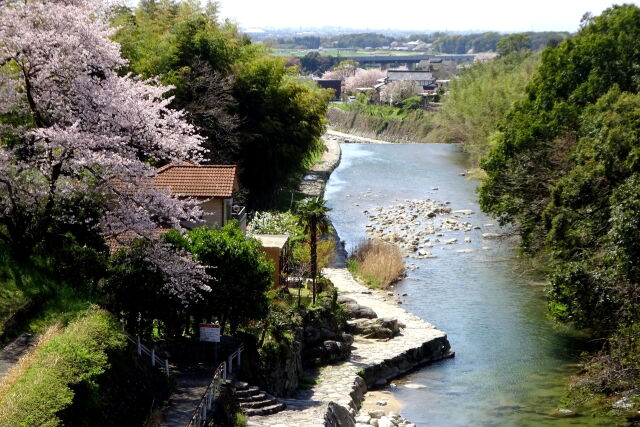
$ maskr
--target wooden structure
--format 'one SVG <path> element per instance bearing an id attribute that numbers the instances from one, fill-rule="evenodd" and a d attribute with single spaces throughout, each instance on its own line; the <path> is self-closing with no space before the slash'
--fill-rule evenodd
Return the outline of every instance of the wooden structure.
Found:
<path id="1" fill-rule="evenodd" d="M 260 241 L 264 252 L 271 261 L 273 261 L 275 268 L 273 278 L 273 285 L 278 287 L 282 285 L 285 279 L 284 275 L 287 263 L 289 235 L 285 234 L 281 235 L 257 234 L 252 236 Z"/>

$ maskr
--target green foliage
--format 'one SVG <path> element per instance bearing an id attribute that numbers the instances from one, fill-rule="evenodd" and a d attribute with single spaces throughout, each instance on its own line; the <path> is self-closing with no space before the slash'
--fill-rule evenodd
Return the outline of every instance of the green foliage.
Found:
<path id="1" fill-rule="evenodd" d="M 267 315 L 268 309 L 266 293 L 271 284 L 274 267 L 262 251 L 260 243 L 254 239 L 246 239 L 235 222 L 231 222 L 221 229 L 209 229 L 203 226 L 188 233 L 188 248 L 193 254 L 195 258 L 207 267 L 207 272 L 214 278 L 209 283 L 211 291 L 202 293 L 202 301 L 197 302 L 197 310 L 204 318 L 217 317 L 222 325 L 228 320 L 233 334 L 241 324 L 251 320 L 259 320 Z"/>
<path id="2" fill-rule="evenodd" d="M 291 241 L 298 241 L 304 239 L 304 231 L 298 224 L 298 218 L 290 212 L 280 212 L 262 211 L 255 213 L 249 224 L 251 231 L 257 234 L 288 234 Z"/>
<path id="3" fill-rule="evenodd" d="M 576 36 L 544 51 L 537 73 L 526 90 L 527 96 L 512 107 L 493 138 L 494 146 L 482 165 L 488 176 L 480 190 L 481 206 L 498 217 L 502 223 L 516 223 L 523 238 L 523 247 L 530 252 L 547 251 L 553 267 L 548 290 L 551 313 L 558 319 L 589 328 L 596 337 L 612 337 L 603 354 L 594 359 L 599 371 L 608 373 L 600 378 L 599 391 L 610 392 L 622 383 L 616 378 L 624 374 L 626 386 L 637 386 L 640 379 L 636 363 L 628 352 L 638 350 L 621 344 L 620 336 L 635 332 L 640 318 L 640 299 L 638 292 L 640 255 L 638 211 L 640 207 L 640 103 L 638 71 L 640 67 L 640 49 L 636 42 L 640 37 L 640 9 L 632 4 L 610 7 L 597 17 L 586 20 Z"/>
<path id="4" fill-rule="evenodd" d="M 235 427 L 243 427 L 247 425 L 248 420 L 246 415 L 240 412 L 239 412 L 235 414 Z"/>
<path id="5" fill-rule="evenodd" d="M 307 161 L 308 153 L 318 150 L 318 138 L 324 133 L 326 109 L 331 96 L 329 92 L 318 88 L 311 88 L 303 81 L 295 77 L 290 70 L 285 69 L 282 60 L 275 58 L 262 57 L 236 67 L 236 77 L 237 81 L 234 93 L 238 101 L 239 113 L 243 120 L 243 142 L 240 154 L 240 159 L 244 171 L 243 182 L 248 186 L 255 204 L 259 206 L 270 206 L 273 202 L 274 191 L 296 173 L 301 172 Z"/>
<path id="6" fill-rule="evenodd" d="M 210 161 L 240 164 L 241 182 L 250 192 L 250 202 L 255 207 L 268 207 L 273 204 L 275 192 L 302 170 L 318 150 L 318 139 L 324 131 L 324 118 L 330 96 L 329 92 L 308 84 L 295 76 L 296 69 L 287 69 L 282 59 L 271 58 L 263 48 L 240 35 L 235 25 L 218 22 L 215 9 L 203 9 L 196 1 L 169 1 L 146 3 L 134 10 L 123 8 L 113 24 L 120 27 L 114 39 L 122 44 L 123 56 L 131 62 L 128 70 L 145 77 L 160 76 L 161 82 L 175 85 L 173 106 L 187 109 L 189 119 L 199 128 L 207 139 L 205 146 L 210 149 Z"/>
<path id="7" fill-rule="evenodd" d="M 91 310 L 70 323 L 62 332 L 37 348 L 34 358 L 31 364 L 0 398 L 0 424 L 10 426 L 45 425 L 51 426 L 61 425 L 60 412 L 72 404 L 74 396 L 73 387 L 81 383 L 96 385 L 94 380 L 108 368 L 108 352 L 125 347 L 125 339 L 113 317 L 103 310 Z M 100 392 L 94 387 L 88 387 L 98 397 Z"/>
<path id="8" fill-rule="evenodd" d="M 504 37 L 497 42 L 496 49 L 497 53 L 501 56 L 505 56 L 514 53 L 523 51 L 527 51 L 531 49 L 531 42 L 528 35 L 524 33 L 517 33 L 515 34 L 511 34 Z"/>
<path id="9" fill-rule="evenodd" d="M 312 293 L 313 303 L 315 303 L 316 295 L 316 280 L 318 269 L 318 257 L 317 244 L 319 236 L 328 232 L 330 227 L 330 221 L 326 213 L 332 209 L 326 207 L 326 200 L 318 198 L 310 198 L 298 204 L 297 209 L 297 213 L 299 221 L 299 225 L 303 227 L 305 233 L 309 233 L 310 239 L 310 257 L 311 275 L 313 282 Z"/>
<path id="10" fill-rule="evenodd" d="M 485 62 L 476 64 L 462 72 L 459 78 L 452 81 L 442 107 L 435 112 L 434 119 L 437 127 L 431 135 L 435 140 L 443 142 L 460 142 L 471 157 L 472 162 L 477 165 L 482 157 L 488 152 L 494 139 L 492 135 L 496 130 L 499 122 L 515 102 L 525 97 L 525 87 L 530 81 L 539 63 L 539 56 L 525 53 L 516 53 L 508 56 Z"/>
<path id="11" fill-rule="evenodd" d="M 162 332 L 167 335 L 172 336 L 178 335 L 180 331 L 183 306 L 182 301 L 164 288 L 165 279 L 155 266 L 147 260 L 145 242 L 139 240 L 132 242 L 129 248 L 121 249 L 112 256 L 109 267 L 108 276 L 103 288 L 106 304 L 109 309 L 121 316 L 129 332 L 143 337 L 150 338 L 154 327 L 154 321 L 159 320 L 162 326 Z"/>

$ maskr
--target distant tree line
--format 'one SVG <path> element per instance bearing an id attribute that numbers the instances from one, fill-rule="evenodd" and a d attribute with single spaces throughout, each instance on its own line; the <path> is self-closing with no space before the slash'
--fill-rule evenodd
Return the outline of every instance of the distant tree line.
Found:
<path id="1" fill-rule="evenodd" d="M 509 35 L 496 32 L 489 32 L 466 34 L 450 34 L 442 32 L 433 33 L 418 33 L 399 37 L 389 36 L 377 33 L 360 33 L 336 35 L 323 37 L 317 36 L 308 36 L 281 38 L 266 41 L 269 45 L 280 48 L 299 49 L 336 48 L 346 48 L 361 49 L 369 47 L 374 48 L 389 46 L 393 43 L 404 43 L 417 40 L 433 44 L 433 51 L 451 54 L 461 54 L 471 52 L 476 52 L 496 51 L 498 42 Z M 538 50 L 550 45 L 554 46 L 568 37 L 569 32 L 528 32 L 519 34 L 527 35 L 530 42 L 530 49 Z"/>

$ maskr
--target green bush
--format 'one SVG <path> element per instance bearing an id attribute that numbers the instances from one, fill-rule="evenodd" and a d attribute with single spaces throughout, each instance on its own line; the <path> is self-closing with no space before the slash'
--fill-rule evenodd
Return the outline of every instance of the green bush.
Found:
<path id="1" fill-rule="evenodd" d="M 108 368 L 108 352 L 125 347 L 125 339 L 113 317 L 104 310 L 93 309 L 80 316 L 69 324 L 61 333 L 37 348 L 32 363 L 0 397 L 0 425 L 13 426 L 29 426 L 36 425 L 53 426 L 62 424 L 58 414 L 72 404 L 74 396 L 74 385 L 84 383 L 95 386 L 95 379 Z M 99 391 L 94 387 L 89 387 L 95 394 L 99 397 Z"/>
<path id="2" fill-rule="evenodd" d="M 496 131 L 499 122 L 516 101 L 524 98 L 526 85 L 530 82 L 539 62 L 539 55 L 527 53 L 515 53 L 505 57 L 474 65 L 464 70 L 458 79 L 452 81 L 441 108 L 434 114 L 435 129 L 431 136 L 438 142 L 459 142 L 471 156 L 475 165 L 490 150 L 492 133 Z"/>

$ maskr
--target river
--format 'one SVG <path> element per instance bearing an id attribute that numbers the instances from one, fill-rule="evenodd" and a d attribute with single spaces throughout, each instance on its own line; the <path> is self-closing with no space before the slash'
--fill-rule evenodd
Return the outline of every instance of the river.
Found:
<path id="1" fill-rule="evenodd" d="M 581 339 L 569 330 L 556 328 L 546 317 L 542 280 L 532 278 L 517 259 L 517 243 L 512 240 L 484 240 L 481 233 L 501 231 L 492 219 L 480 212 L 475 191 L 478 182 L 459 176 L 466 168 L 464 155 L 457 146 L 436 144 L 342 144 L 342 161 L 329 180 L 326 191 L 331 220 L 348 250 L 365 238 L 365 227 L 369 222 L 363 211 L 396 205 L 407 199 L 428 199 L 451 202 L 452 209 L 471 209 L 470 222 L 482 228 L 468 232 L 447 232 L 446 238 L 457 237 L 459 243 L 452 245 L 437 245 L 431 250 L 438 258 L 406 261 L 420 267 L 396 285 L 404 307 L 447 333 L 456 357 L 423 368 L 398 381 L 393 395 L 404 405 L 401 415 L 421 426 L 526 426 L 611 425 L 614 420 L 584 416 L 559 417 L 553 413 L 561 408 L 567 382 L 584 347 Z M 424 389 L 410 389 L 402 386 L 408 382 L 425 385 Z M 455 253 L 459 248 L 471 248 L 471 253 Z M 462 243 L 465 237 L 471 237 L 471 243 Z"/>

